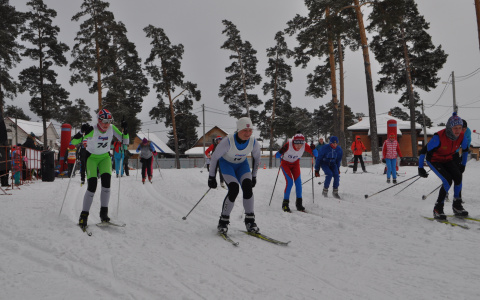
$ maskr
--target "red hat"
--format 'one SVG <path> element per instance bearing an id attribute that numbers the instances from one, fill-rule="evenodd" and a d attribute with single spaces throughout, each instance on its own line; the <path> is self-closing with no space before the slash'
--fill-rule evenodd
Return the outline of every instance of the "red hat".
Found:
<path id="1" fill-rule="evenodd" d="M 222 140 L 222 136 L 218 136 L 217 135 L 216 140 Z"/>
<path id="2" fill-rule="evenodd" d="M 293 138 L 292 140 L 293 144 L 304 144 L 305 142 L 305 138 L 301 133 L 297 133 Z"/>

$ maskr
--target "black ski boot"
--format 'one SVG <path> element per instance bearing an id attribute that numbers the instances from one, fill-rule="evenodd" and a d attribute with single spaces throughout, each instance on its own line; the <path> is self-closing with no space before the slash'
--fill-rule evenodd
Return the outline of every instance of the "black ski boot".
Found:
<path id="1" fill-rule="evenodd" d="M 461 198 L 455 198 L 452 205 L 453 213 L 454 211 L 455 216 L 464 217 L 468 216 L 468 211 L 466 211 L 463 207 L 462 202 L 463 202 Z"/>
<path id="2" fill-rule="evenodd" d="M 291 211 L 289 207 L 289 200 L 285 199 L 284 199 L 282 204 L 282 208 L 284 212 L 290 212 L 291 214 Z"/>
<path id="3" fill-rule="evenodd" d="M 328 197 L 328 189 L 324 188 L 322 192 L 322 194 L 324 197 Z"/>
<path id="4" fill-rule="evenodd" d="M 386 179 L 388 180 L 385 182 L 390 183 L 390 179 Z"/>
<path id="5" fill-rule="evenodd" d="M 397 180 L 395 179 L 393 179 L 393 184 L 397 184 Z"/>
<path id="6" fill-rule="evenodd" d="M 302 202 L 302 198 L 297 198 L 296 201 L 296 207 L 298 211 L 306 212 L 305 211 L 305 207 L 303 207 Z"/>
<path id="7" fill-rule="evenodd" d="M 257 233 L 259 232 L 259 228 L 257 226 L 255 222 L 255 217 L 254 213 L 248 213 L 247 215 L 246 213 L 245 220 L 246 230 L 249 232 Z"/>
<path id="8" fill-rule="evenodd" d="M 221 215 L 217 228 L 218 232 L 221 233 L 227 233 L 228 229 L 229 221 L 229 216 Z"/>
<path id="9" fill-rule="evenodd" d="M 338 193 L 338 189 L 333 189 L 332 193 L 333 197 L 337 199 L 341 199 Z"/>
<path id="10" fill-rule="evenodd" d="M 110 218 L 108 216 L 108 207 L 101 207 L 100 212 L 100 218 L 102 222 L 109 222 L 110 220 Z"/>
<path id="11" fill-rule="evenodd" d="M 440 203 L 436 202 L 436 203 L 433 210 L 433 215 L 434 219 L 443 220 L 447 220 L 447 218 L 445 214 L 443 209 L 444 207 L 444 203 Z"/>
<path id="12" fill-rule="evenodd" d="M 90 213 L 86 211 L 82 211 L 80 215 L 79 222 L 79 226 L 83 229 L 85 229 L 87 226 L 87 222 L 89 214 Z"/>

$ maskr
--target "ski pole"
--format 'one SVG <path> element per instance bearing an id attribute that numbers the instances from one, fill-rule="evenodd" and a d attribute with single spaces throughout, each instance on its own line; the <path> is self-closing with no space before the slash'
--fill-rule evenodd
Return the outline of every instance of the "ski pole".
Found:
<path id="1" fill-rule="evenodd" d="M 275 182 L 272 192 L 271 198 L 269 204 L 270 207 L 271 201 L 272 201 L 274 192 L 278 178 L 280 172 L 281 166 L 280 164 L 279 169 L 277 173 L 277 176 Z"/>
<path id="2" fill-rule="evenodd" d="M 64 197 L 61 207 L 59 214 L 60 217 L 63 207 L 67 194 L 69 187 L 71 181 L 72 175 L 75 169 L 77 161 L 77 159 L 76 159 L 71 173 L 70 176 L 67 186 L 67 187 Z"/>
<path id="3" fill-rule="evenodd" d="M 200 171 L 200 173 L 203 173 L 203 169 L 204 169 L 207 163 L 206 161 Z"/>
<path id="4" fill-rule="evenodd" d="M 404 188 L 395 194 L 393 195 L 395 196 L 407 188 L 421 178 L 420 176 L 419 178 L 418 178 L 412 182 Z M 429 171 L 427 173 L 431 171 L 429 169 Z"/>
<path id="5" fill-rule="evenodd" d="M 211 189 L 210 187 L 206 192 L 195 205 L 188 213 L 186 216 L 182 217 L 183 221 L 184 219 L 185 221 L 188 216 L 195 208 L 202 200 L 207 194 Z"/>
<path id="6" fill-rule="evenodd" d="M 312 178 L 311 177 L 312 181 L 312 201 L 314 204 L 314 184 L 313 180 L 314 176 L 314 158 L 312 155 L 312 166 L 311 170 Z"/>
<path id="7" fill-rule="evenodd" d="M 310 178 L 306 181 L 301 184 L 303 185 L 308 182 L 312 180 L 313 178 L 314 177 Z"/>
<path id="8" fill-rule="evenodd" d="M 157 157 L 155 157 L 155 160 L 157 164 L 157 168 L 158 167 L 161 178 L 163 179 L 163 178 L 160 168 Z"/>
<path id="9" fill-rule="evenodd" d="M 367 199 L 367 198 L 378 194 L 384 191 L 399 185 L 407 181 L 419 176 L 420 175 L 416 175 L 414 176 L 409 178 L 396 184 L 389 187 L 373 194 L 371 195 L 365 195 L 365 199 Z"/>
<path id="10" fill-rule="evenodd" d="M 440 188 L 441 188 L 443 184 L 442 184 L 436 188 L 431 192 L 427 195 L 423 195 L 422 198 L 422 200 L 426 200 L 428 196 L 429 196 Z"/>

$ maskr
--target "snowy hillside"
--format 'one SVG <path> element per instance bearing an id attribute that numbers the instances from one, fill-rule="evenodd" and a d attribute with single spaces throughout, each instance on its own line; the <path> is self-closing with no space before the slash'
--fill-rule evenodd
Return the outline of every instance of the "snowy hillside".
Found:
<path id="1" fill-rule="evenodd" d="M 119 181 L 113 177 L 110 210 L 112 219 L 127 222 L 126 228 L 102 228 L 91 225 L 99 220 L 99 187 L 95 196 L 89 221 L 93 234 L 90 238 L 76 226 L 80 212 L 86 186 L 80 187 L 79 176 L 72 179 L 63 211 L 59 214 L 68 180 L 57 179 L 51 183 L 40 181 L 13 191 L 13 196 L 1 196 L 0 223 L 0 281 L 1 299 L 225 299 L 480 299 L 480 229 L 480 223 L 450 219 L 469 226 L 469 230 L 429 221 L 420 216 L 431 216 L 437 193 L 422 201 L 421 196 L 429 193 L 441 183 L 435 175 L 421 179 L 399 194 L 393 196 L 411 181 L 366 199 L 365 194 L 371 195 L 389 186 L 382 175 L 383 165 L 368 166 L 369 174 L 342 173 L 340 191 L 343 200 L 322 197 L 319 182 L 325 178 L 315 179 L 315 198 L 312 204 L 312 186 L 310 182 L 304 185 L 304 203 L 309 213 L 284 213 L 281 208 L 285 180 L 280 174 L 271 207 L 268 204 L 278 169 L 259 170 L 257 185 L 254 189 L 257 223 L 262 232 L 275 238 L 292 242 L 287 246 L 279 246 L 243 234 L 242 205 L 238 200 L 232 213 L 229 234 L 240 243 L 236 248 L 215 234 L 223 197 L 226 193 L 225 189 L 211 190 L 186 220 L 182 219 L 207 190 L 207 173 L 198 169 L 162 170 L 162 178 L 156 169 L 153 184 L 142 185 L 135 171 L 121 179 L 119 213 L 117 217 Z M 479 183 L 480 163 L 470 160 L 464 178 L 464 205 L 472 217 L 480 218 Z M 417 167 L 402 167 L 400 181 L 416 175 Z M 310 169 L 302 169 L 303 182 L 311 176 Z M 451 202 L 446 204 L 445 212 L 451 215 Z"/>

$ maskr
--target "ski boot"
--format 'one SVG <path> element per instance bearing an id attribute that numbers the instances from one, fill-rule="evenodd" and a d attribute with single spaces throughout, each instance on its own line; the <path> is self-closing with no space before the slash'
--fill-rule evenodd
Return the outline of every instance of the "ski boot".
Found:
<path id="1" fill-rule="evenodd" d="M 285 199 L 284 199 L 282 204 L 282 208 L 284 212 L 290 212 L 291 214 L 291 211 L 289 207 L 289 200 Z"/>
<path id="2" fill-rule="evenodd" d="M 89 214 L 90 213 L 86 211 L 82 211 L 80 215 L 79 222 L 79 226 L 83 229 L 87 228 L 87 222 Z"/>
<path id="3" fill-rule="evenodd" d="M 434 207 L 433 211 L 433 215 L 434 219 L 441 220 L 447 220 L 447 218 L 445 214 L 443 209 L 444 207 L 444 203 L 439 203 L 437 202 Z"/>
<path id="4" fill-rule="evenodd" d="M 463 207 L 462 202 L 463 202 L 461 198 L 454 198 L 452 206 L 453 211 L 455 215 L 455 216 L 464 217 L 468 216 L 468 211 L 466 211 Z"/>
<path id="5" fill-rule="evenodd" d="M 229 221 L 229 216 L 221 215 L 217 228 L 218 232 L 221 233 L 227 233 L 228 229 Z"/>
<path id="6" fill-rule="evenodd" d="M 142 179 L 142 183 L 145 184 L 145 180 L 147 179 L 143 178 Z"/>
<path id="7" fill-rule="evenodd" d="M 148 179 L 151 184 L 152 182 L 152 176 L 148 176 Z"/>
<path id="8" fill-rule="evenodd" d="M 333 189 L 332 193 L 333 197 L 337 199 L 341 199 L 338 193 L 338 189 Z"/>
<path id="9" fill-rule="evenodd" d="M 322 192 L 322 194 L 324 197 L 328 197 L 328 189 L 326 188 L 324 188 Z"/>
<path id="10" fill-rule="evenodd" d="M 386 182 L 389 183 L 390 183 L 390 179 L 388 178 Z"/>
<path id="11" fill-rule="evenodd" d="M 248 232 L 257 233 L 259 232 L 259 228 L 257 226 L 255 222 L 255 217 L 254 213 L 247 213 L 245 217 L 245 222 L 246 228 Z"/>
<path id="12" fill-rule="evenodd" d="M 392 183 L 395 184 L 397 184 L 397 180 L 395 179 L 393 179 Z"/>
<path id="13" fill-rule="evenodd" d="M 296 207 L 298 211 L 305 212 L 305 207 L 303 207 L 302 202 L 302 198 L 297 198 L 296 201 Z"/>
<path id="14" fill-rule="evenodd" d="M 109 222 L 110 220 L 110 218 L 108 216 L 108 207 L 101 207 L 100 212 L 100 218 L 102 223 L 105 222 Z"/>

